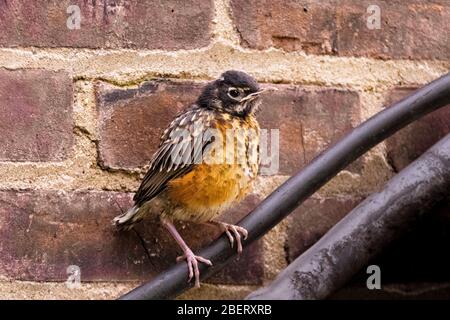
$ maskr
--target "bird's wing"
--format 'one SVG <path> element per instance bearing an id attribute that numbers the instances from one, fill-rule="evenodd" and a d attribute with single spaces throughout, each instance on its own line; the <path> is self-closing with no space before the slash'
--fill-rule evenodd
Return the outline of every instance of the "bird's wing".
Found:
<path id="1" fill-rule="evenodd" d="M 209 111 L 196 108 L 191 108 L 176 117 L 162 135 L 160 144 L 151 161 L 150 167 L 134 197 L 135 204 L 139 206 L 155 197 L 166 188 L 168 181 L 179 177 L 191 171 L 196 165 L 202 161 L 202 155 L 206 153 L 214 139 L 208 132 L 208 128 L 210 124 L 210 118 Z"/>

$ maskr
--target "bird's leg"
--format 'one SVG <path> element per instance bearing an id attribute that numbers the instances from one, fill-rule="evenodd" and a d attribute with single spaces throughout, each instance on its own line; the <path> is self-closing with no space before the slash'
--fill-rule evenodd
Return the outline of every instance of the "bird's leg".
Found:
<path id="1" fill-rule="evenodd" d="M 200 287 L 200 275 L 198 267 L 198 261 L 207 264 L 208 266 L 212 266 L 212 262 L 209 260 L 199 256 L 196 256 L 193 252 L 187 245 L 181 236 L 176 229 L 174 225 L 170 220 L 166 219 L 162 219 L 161 221 L 164 226 L 169 232 L 179 245 L 184 253 L 183 255 L 178 257 L 176 261 L 186 260 L 188 267 L 189 272 L 189 276 L 188 281 L 195 277 L 195 287 Z"/>
<path id="2" fill-rule="evenodd" d="M 246 239 L 248 235 L 248 231 L 244 228 L 236 225 L 229 224 L 224 222 L 216 221 L 212 221 L 209 223 L 216 225 L 218 225 L 222 231 L 226 234 L 230 242 L 231 247 L 235 246 L 234 245 L 234 241 L 236 241 L 237 248 L 237 252 L 240 254 L 243 251 L 241 239 L 242 237 Z"/>

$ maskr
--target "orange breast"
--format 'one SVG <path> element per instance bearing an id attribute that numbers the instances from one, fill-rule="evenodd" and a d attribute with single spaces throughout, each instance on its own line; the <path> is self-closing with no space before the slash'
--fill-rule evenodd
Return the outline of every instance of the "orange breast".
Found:
<path id="1" fill-rule="evenodd" d="M 193 170 L 185 175 L 168 182 L 167 195 L 171 202 L 183 209 L 173 213 L 175 219 L 205 221 L 212 219 L 235 201 L 241 200 L 250 191 L 252 182 L 257 175 L 259 159 L 250 160 L 245 151 L 238 159 L 238 146 L 244 147 L 246 152 L 250 149 L 256 149 L 259 142 L 259 125 L 252 117 L 244 120 L 230 118 L 224 114 L 225 118 L 219 119 L 211 126 L 222 133 L 221 138 L 215 140 L 209 152 L 203 158 L 203 162 L 195 166 Z M 237 131 L 242 129 L 253 132 L 255 134 L 238 134 L 230 140 L 226 133 L 230 130 Z M 235 147 L 232 152 L 226 145 L 231 145 Z M 235 161 L 227 161 L 232 158 Z"/>
<path id="2" fill-rule="evenodd" d="M 170 181 L 168 185 L 167 194 L 171 201 L 190 211 L 198 211 L 209 210 L 213 212 L 218 212 L 230 205 L 233 201 L 241 199 L 248 192 L 250 180 L 247 183 L 242 170 L 238 165 L 216 164 L 209 165 L 205 164 L 199 164 L 194 170 L 179 178 Z"/>

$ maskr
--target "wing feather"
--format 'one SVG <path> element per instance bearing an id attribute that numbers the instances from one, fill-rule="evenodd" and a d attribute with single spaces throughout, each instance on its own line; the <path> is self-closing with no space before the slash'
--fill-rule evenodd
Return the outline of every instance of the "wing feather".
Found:
<path id="1" fill-rule="evenodd" d="M 159 148 L 155 153 L 151 161 L 150 166 L 139 188 L 134 197 L 135 204 L 139 206 L 155 197 L 167 187 L 167 183 L 171 180 L 179 177 L 191 171 L 201 160 L 201 156 L 207 151 L 214 140 L 208 135 L 203 135 L 211 125 L 211 116 L 208 110 L 204 110 L 195 106 L 176 117 L 164 132 L 161 138 Z"/>

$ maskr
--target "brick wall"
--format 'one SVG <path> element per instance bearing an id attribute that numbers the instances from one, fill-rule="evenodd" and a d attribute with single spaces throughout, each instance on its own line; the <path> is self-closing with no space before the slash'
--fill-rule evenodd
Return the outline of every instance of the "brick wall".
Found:
<path id="1" fill-rule="evenodd" d="M 237 221 L 278 185 L 352 128 L 400 97 L 447 72 L 450 66 L 450 2 L 443 0 L 286 1 L 200 0 L 136 1 L 26 1 L 8 0 L 0 3 L 0 298 L 115 298 L 173 264 L 178 251 L 173 242 L 159 226 L 147 223 L 138 227 L 150 252 L 150 260 L 145 254 L 135 233 L 117 234 L 109 221 L 129 205 L 162 130 L 177 111 L 194 100 L 204 83 L 228 69 L 244 69 L 263 83 L 270 83 L 280 89 L 265 98 L 259 117 L 263 129 L 280 129 L 280 167 L 277 173 L 259 177 L 253 194 L 225 215 L 231 221 Z M 239 298 L 270 280 L 293 259 L 308 248 L 362 199 L 379 188 L 394 174 L 450 130 L 450 112 L 448 108 L 422 119 L 372 150 L 337 176 L 287 219 L 201 288 L 186 293 L 183 298 Z M 205 227 L 201 237 L 187 224 L 182 232 L 195 249 L 217 236 L 217 231 Z M 69 265 L 80 266 L 82 285 L 80 289 L 68 289 L 64 283 Z M 79 5 L 81 17 L 80 29 L 67 28 L 68 5 Z M 381 10 L 381 29 L 369 29 L 367 7 L 375 4 Z"/>

